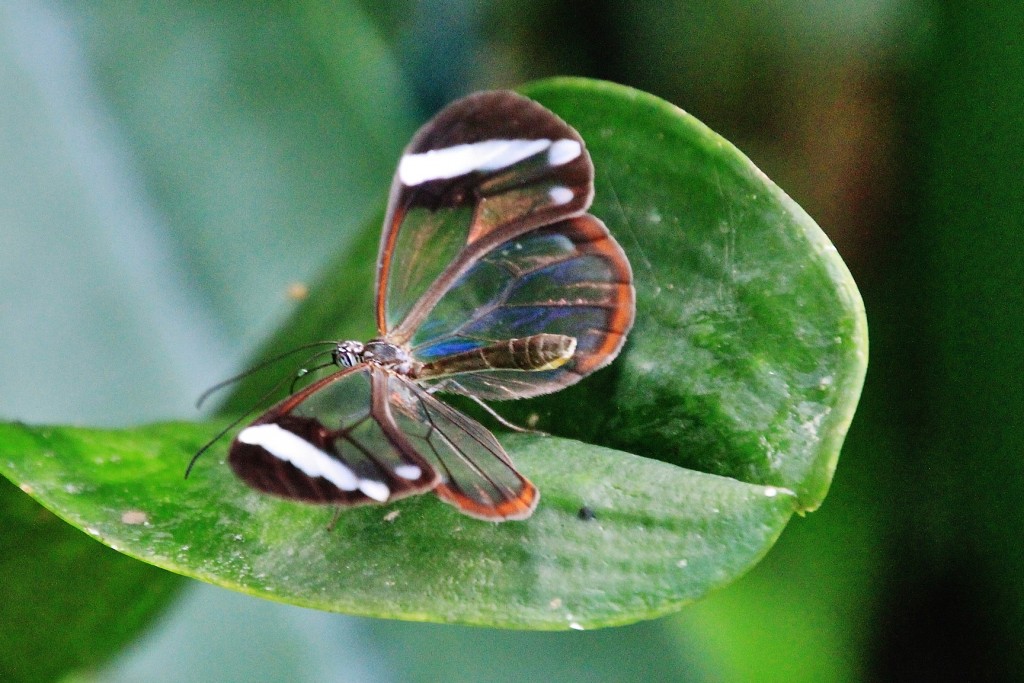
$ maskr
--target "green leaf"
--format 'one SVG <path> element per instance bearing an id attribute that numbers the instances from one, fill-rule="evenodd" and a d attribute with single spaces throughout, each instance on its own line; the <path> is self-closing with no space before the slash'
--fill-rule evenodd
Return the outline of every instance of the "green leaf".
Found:
<path id="1" fill-rule="evenodd" d="M 861 300 L 845 267 L 815 223 L 732 146 L 695 120 L 657 98 L 616 85 L 579 79 L 559 79 L 535 84 L 524 90 L 575 125 L 587 142 L 598 172 L 594 213 L 605 220 L 632 260 L 637 288 L 637 323 L 620 360 L 576 386 L 545 398 L 498 406 L 503 412 L 558 436 L 500 436 L 513 458 L 542 491 L 541 505 L 529 521 L 496 525 L 465 517 L 428 495 L 387 506 L 345 510 L 329 532 L 330 512 L 262 496 L 233 479 L 221 459 L 207 456 L 186 483 L 180 476 L 189 456 L 215 432 L 212 426 L 174 424 L 118 432 L 8 426 L 0 435 L 0 469 L 61 516 L 108 544 L 158 566 L 271 599 L 364 615 L 543 629 L 619 624 L 664 614 L 738 577 L 766 553 L 794 511 L 815 509 L 825 495 L 864 377 L 867 336 Z M 318 338 L 371 336 L 374 250 L 380 227 L 374 226 L 323 277 L 294 318 L 266 347 L 267 354 Z M 250 406 L 263 387 L 252 377 L 229 404 L 235 410 Z M 595 519 L 580 518 L 583 505 L 594 511 Z"/>
<path id="2" fill-rule="evenodd" d="M 664 614 L 744 570 L 780 533 L 794 506 L 791 494 L 558 438 L 509 437 L 506 441 L 519 463 L 542 489 L 544 503 L 527 524 L 492 524 L 468 518 L 426 495 L 383 507 L 364 507 L 344 511 L 331 531 L 332 511 L 273 499 L 241 486 L 222 463 L 212 459 L 186 482 L 181 465 L 209 437 L 209 426 L 175 423 L 124 430 L 95 430 L 4 425 L 0 430 L 0 466 L 11 479 L 33 482 L 31 494 L 75 526 L 114 548 L 167 569 L 245 592 L 307 606 L 373 616 L 465 622 L 511 627 L 554 628 L 603 626 Z M 595 519 L 582 519 L 578 511 L 586 504 Z"/>

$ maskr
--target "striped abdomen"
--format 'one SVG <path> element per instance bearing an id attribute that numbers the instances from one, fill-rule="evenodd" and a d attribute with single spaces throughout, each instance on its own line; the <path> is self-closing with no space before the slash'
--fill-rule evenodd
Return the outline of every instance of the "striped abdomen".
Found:
<path id="1" fill-rule="evenodd" d="M 555 369 L 563 365 L 571 359 L 576 349 L 576 338 L 564 335 L 542 333 L 527 337 L 508 340 L 451 355 L 423 365 L 418 374 L 418 378 L 425 379 L 460 373 L 487 370 L 509 370 L 538 371 Z"/>

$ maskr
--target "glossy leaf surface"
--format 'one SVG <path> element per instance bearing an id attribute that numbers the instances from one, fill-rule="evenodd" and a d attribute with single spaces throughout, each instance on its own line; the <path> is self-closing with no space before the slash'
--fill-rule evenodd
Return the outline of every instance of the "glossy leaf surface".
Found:
<path id="1" fill-rule="evenodd" d="M 277 500 L 241 485 L 222 462 L 212 458 L 186 482 L 182 477 L 181 458 L 207 439 L 210 427 L 177 423 L 117 431 L 3 426 L 0 430 L 0 466 L 13 478 L 34 482 L 32 495 L 95 538 L 123 552 L 174 571 L 270 599 L 364 615 L 542 629 L 604 626 L 664 614 L 729 580 L 767 550 L 793 511 L 792 496 L 782 491 L 690 471 L 648 459 L 556 438 L 510 437 L 504 443 L 543 492 L 542 504 L 528 522 L 495 524 L 470 519 L 430 496 L 411 497 L 388 507 L 359 507 L 346 510 L 329 531 L 333 510 Z M 593 512 L 594 519 L 581 519 L 583 505 Z"/>

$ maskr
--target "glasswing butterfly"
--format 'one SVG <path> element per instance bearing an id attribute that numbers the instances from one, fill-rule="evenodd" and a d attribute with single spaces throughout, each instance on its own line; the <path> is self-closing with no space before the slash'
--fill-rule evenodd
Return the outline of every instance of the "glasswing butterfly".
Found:
<path id="1" fill-rule="evenodd" d="M 378 257 L 376 285 L 376 321 L 379 336 L 367 342 L 343 341 L 334 346 L 332 361 L 340 369 L 294 393 L 242 430 L 230 445 L 229 465 L 242 480 L 258 490 L 293 500 L 342 506 L 387 502 L 430 490 L 469 516 L 492 521 L 529 518 L 540 499 L 537 488 L 516 470 L 502 446 L 484 426 L 435 398 L 435 391 L 462 394 L 481 400 L 519 399 L 556 391 L 609 364 L 618 354 L 635 317 L 632 272 L 625 254 L 600 220 L 586 212 L 593 198 L 593 166 L 579 133 L 543 106 L 508 90 L 476 93 L 450 104 L 417 132 L 401 158 L 391 190 Z"/>

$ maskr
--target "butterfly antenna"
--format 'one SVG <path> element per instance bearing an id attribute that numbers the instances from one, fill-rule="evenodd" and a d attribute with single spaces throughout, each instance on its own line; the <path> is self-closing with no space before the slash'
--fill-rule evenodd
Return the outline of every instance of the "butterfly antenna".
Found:
<path id="1" fill-rule="evenodd" d="M 319 341 L 300 346 L 262 362 L 232 377 L 222 381 L 205 390 L 200 396 L 196 403 L 196 408 L 200 409 L 205 402 L 212 394 L 261 370 L 300 351 L 319 346 L 328 345 L 337 345 L 336 341 Z"/>
<path id="2" fill-rule="evenodd" d="M 273 394 L 277 392 L 288 378 L 284 377 L 276 382 L 251 408 L 220 431 L 197 451 L 190 460 L 185 472 L 186 480 L 199 457 L 231 430 L 255 411 L 259 406 L 264 405 Z M 230 382 L 235 381 L 250 374 L 254 371 L 283 358 L 299 350 L 329 343 L 333 345 L 337 342 L 318 342 L 305 345 L 261 364 L 255 368 L 224 382 L 205 392 L 204 398 L 213 391 Z M 298 379 L 312 371 L 322 369 L 331 365 L 331 363 L 324 363 L 310 370 L 302 370 L 292 380 L 290 393 L 294 392 L 295 383 Z M 306 364 L 324 353 L 320 352 L 307 359 Z"/>
<path id="3" fill-rule="evenodd" d="M 232 422 L 198 450 L 192 457 L 187 466 L 184 477 L 187 480 L 193 467 L 201 455 L 205 453 L 212 445 L 222 438 L 225 434 L 236 426 L 244 419 L 254 411 L 251 410 Z M 270 391 L 264 399 L 264 400 L 270 395 Z"/>

